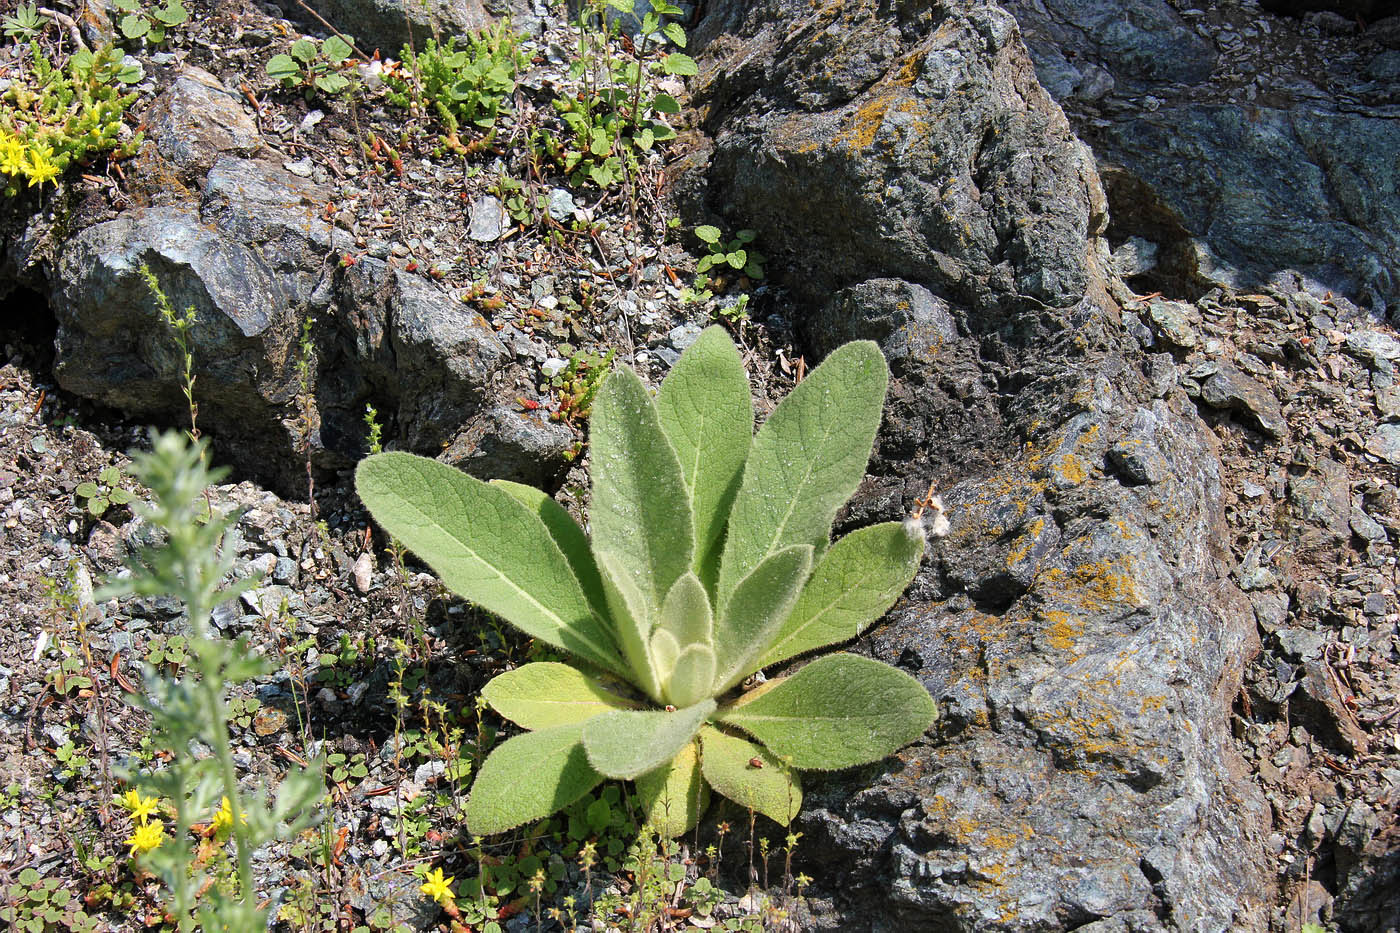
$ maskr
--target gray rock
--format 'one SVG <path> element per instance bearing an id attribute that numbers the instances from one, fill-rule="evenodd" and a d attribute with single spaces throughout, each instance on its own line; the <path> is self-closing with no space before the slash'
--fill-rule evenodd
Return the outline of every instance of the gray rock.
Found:
<path id="1" fill-rule="evenodd" d="M 1152 300 L 1147 303 L 1148 314 L 1161 337 L 1174 346 L 1184 349 L 1193 349 L 1199 344 L 1200 339 L 1194 325 L 1198 325 L 1201 321 L 1200 313 L 1192 306 L 1181 302 L 1162 300 Z"/>
<path id="2" fill-rule="evenodd" d="M 1392 365 L 1396 360 L 1400 360 L 1400 342 L 1390 335 L 1372 330 L 1357 330 L 1347 335 L 1344 346 L 1347 352 L 1366 363 L 1373 369 L 1389 371 L 1393 369 Z"/>
<path id="3" fill-rule="evenodd" d="M 1213 371 L 1203 377 L 1199 390 L 1199 400 L 1214 408 L 1232 411 L 1243 416 L 1254 427 L 1273 438 L 1280 439 L 1287 435 L 1287 425 L 1276 397 L 1266 386 L 1226 362 L 1207 364 Z"/>
<path id="4" fill-rule="evenodd" d="M 518 30 L 533 31 L 539 21 L 529 0 L 310 0 L 308 5 L 338 29 L 353 36 L 358 47 L 370 55 L 377 49 L 386 57 L 398 58 L 402 47 L 412 37 L 420 47 L 424 38 L 440 34 L 445 42 L 448 36 L 464 35 L 490 25 L 503 14 L 511 15 L 513 26 Z M 325 27 L 307 14 L 295 0 L 274 0 L 289 18 L 306 23 L 307 27 L 320 33 Z"/>
<path id="5" fill-rule="evenodd" d="M 1349 473 L 1343 465 L 1330 459 L 1322 458 L 1308 472 L 1290 478 L 1288 482 L 1288 499 L 1294 516 L 1309 527 L 1299 530 L 1297 543 L 1309 547 L 1318 546 L 1339 547 L 1346 543 L 1350 536 L 1351 514 Z"/>
<path id="6" fill-rule="evenodd" d="M 672 329 L 668 334 L 668 339 L 672 347 L 678 351 L 684 351 L 698 339 L 702 331 L 699 326 L 692 324 L 683 324 Z"/>
<path id="7" fill-rule="evenodd" d="M 577 208 L 574 198 L 568 190 L 560 188 L 553 188 L 547 194 L 547 209 L 552 219 L 559 222 L 566 222 L 572 219 Z"/>
<path id="8" fill-rule="evenodd" d="M 1181 16 L 1182 5 L 1165 0 L 1106 3 L 1096 0 L 1007 0 L 1006 7 L 1018 19 L 1037 69 L 1103 164 L 1118 236 L 1139 235 L 1163 244 L 1158 281 L 1183 285 L 1203 279 L 1252 288 L 1272 281 L 1284 270 L 1299 270 L 1320 289 L 1362 298 L 1378 310 L 1400 303 L 1400 196 L 1386 161 L 1400 144 L 1400 131 L 1393 118 L 1395 94 L 1353 65 L 1337 62 L 1336 40 L 1290 16 L 1268 16 L 1269 30 L 1252 29 L 1249 40 L 1216 46 Z M 1212 11 L 1211 20 L 1249 29 L 1260 17 L 1242 5 L 1195 5 Z M 1114 84 L 1109 98 L 1082 77 L 1106 69 Z M 1392 66 L 1381 56 L 1372 62 L 1384 74 Z M 1081 76 L 1067 80 L 1068 66 Z"/>
<path id="9" fill-rule="evenodd" d="M 522 412 L 505 405 L 496 405 L 470 423 L 442 454 L 441 459 L 483 479 L 502 478 L 553 491 L 566 471 L 577 448 L 574 434 L 567 426 L 546 420 L 534 412 Z"/>
<path id="10" fill-rule="evenodd" d="M 244 106 L 241 96 L 224 88 L 216 77 L 200 68 L 187 65 L 175 82 L 152 103 L 144 118 L 148 128 L 148 137 L 163 158 L 169 161 L 188 178 L 203 177 L 220 157 L 227 155 L 249 156 L 262 146 L 262 141 L 255 122 Z"/>
<path id="11" fill-rule="evenodd" d="M 817 305 L 846 284 L 876 278 L 899 278 L 991 315 L 1014 300 L 1060 308 L 1072 306 L 1103 284 L 1091 242 L 1106 225 L 1106 203 L 1088 150 L 1073 137 L 1061 112 L 1038 85 L 1013 20 L 995 5 L 965 2 L 910 7 L 897 16 L 882 17 L 879 6 L 771 0 L 750 4 L 729 0 L 713 4 L 695 31 L 695 41 L 711 48 L 695 97 L 711 113 L 707 128 L 715 142 L 709 162 L 681 183 L 683 197 L 700 198 L 712 191 L 709 206 L 739 225 L 761 230 L 771 269 L 786 271 L 784 282 L 804 300 Z"/>
<path id="12" fill-rule="evenodd" d="M 1224 523 L 1216 442 L 1179 391 L 1171 361 L 1144 360 L 1124 332 L 1100 269 L 1102 219 L 1094 174 L 1026 71 L 1015 31 L 993 7 L 961 2 L 878 13 L 872 5 L 767 3 L 716 3 L 694 32 L 711 47 L 702 60 L 714 147 L 691 158 L 689 198 L 709 196 L 708 208 L 761 230 L 798 301 L 798 331 L 817 354 L 848 336 L 874 336 L 899 354 L 898 294 L 924 289 L 949 321 L 938 340 L 898 359 L 871 474 L 841 520 L 852 525 L 903 516 L 936 476 L 952 523 L 904 599 L 856 648 L 907 668 L 927 686 L 944 713 L 932 739 L 878 766 L 810 781 L 799 823 L 810 874 L 831 880 L 812 902 L 816 929 L 1052 930 L 1100 922 L 1104 929 L 1262 929 L 1272 880 L 1262 855 L 1268 805 L 1239 782 L 1227 714 L 1243 661 L 1258 649 L 1255 611 L 1216 558 Z M 1157 455 L 1135 463 L 1122 439 L 1150 437 Z M 1156 482 L 1125 483 L 1123 464 Z"/>
<path id="13" fill-rule="evenodd" d="M 1366 441 L 1366 449 L 1371 453 L 1393 464 L 1400 465 L 1400 424 L 1387 423 L 1378 426 Z"/>
<path id="14" fill-rule="evenodd" d="M 503 235 L 509 224 L 509 218 L 501 201 L 496 197 L 484 194 L 472 203 L 470 210 L 469 237 L 478 242 L 491 242 Z"/>
<path id="15" fill-rule="evenodd" d="M 805 326 L 808 336 L 818 354 L 824 356 L 842 344 L 855 339 L 871 339 L 878 343 L 892 366 L 900 370 L 908 357 L 935 353 L 947 342 L 957 339 L 957 327 L 946 302 L 932 294 L 927 288 L 897 279 L 874 279 L 841 290 L 817 311 Z"/>
<path id="16" fill-rule="evenodd" d="M 188 418 L 181 390 L 183 360 L 138 269 L 149 264 L 177 311 L 193 306 L 198 320 L 191 332 L 200 425 L 215 444 L 219 458 L 289 494 L 305 494 L 306 444 L 317 470 L 343 469 L 362 455 L 364 404 L 373 398 L 401 447 L 435 455 L 482 408 L 493 377 L 509 356 L 491 328 L 432 283 L 369 258 L 332 276 L 325 258 L 350 245 L 349 235 L 320 220 L 314 207 L 330 198 L 329 192 L 270 163 L 222 157 L 207 174 L 201 203 L 134 209 L 79 232 L 63 244 L 53 282 L 59 327 L 55 373 L 68 390 L 139 417 L 178 422 Z M 312 314 L 315 367 L 310 430 L 298 407 L 298 358 L 302 318 Z"/>

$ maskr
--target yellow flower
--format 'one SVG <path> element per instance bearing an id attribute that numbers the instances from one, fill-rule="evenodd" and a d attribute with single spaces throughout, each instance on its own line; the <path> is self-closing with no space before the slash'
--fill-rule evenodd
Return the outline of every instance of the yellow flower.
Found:
<path id="1" fill-rule="evenodd" d="M 28 164 L 26 170 L 30 186 L 52 181 L 59 175 L 59 167 L 48 158 L 52 150 L 46 152 L 47 147 L 36 146 L 30 151 Z"/>
<path id="2" fill-rule="evenodd" d="M 212 824 L 215 835 L 219 837 L 226 836 L 233 828 L 233 812 L 229 798 L 224 796 L 218 811 L 214 814 Z M 247 825 L 246 814 L 243 814 L 241 820 L 242 824 Z"/>
<path id="3" fill-rule="evenodd" d="M 456 876 L 444 878 L 442 868 L 437 868 L 427 872 L 425 883 L 421 885 L 420 890 L 441 906 L 445 907 L 455 904 L 455 897 L 450 887 Z"/>
<path id="4" fill-rule="evenodd" d="M 6 134 L 0 138 L 0 172 L 16 177 L 26 173 L 26 149 L 17 136 Z"/>
<path id="5" fill-rule="evenodd" d="M 165 838 L 164 826 L 162 820 L 149 820 L 138 825 L 134 830 L 132 835 L 123 842 L 130 847 L 130 857 L 135 858 L 138 854 L 150 851 L 161 845 Z"/>
<path id="6" fill-rule="evenodd" d="M 152 814 L 157 811 L 159 804 L 158 798 L 143 797 L 136 789 L 130 789 L 117 800 L 118 805 L 127 810 L 137 825 L 144 825 Z"/>

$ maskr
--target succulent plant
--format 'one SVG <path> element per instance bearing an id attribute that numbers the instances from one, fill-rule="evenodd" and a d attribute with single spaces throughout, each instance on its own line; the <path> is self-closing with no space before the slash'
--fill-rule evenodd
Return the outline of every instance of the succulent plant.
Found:
<path id="1" fill-rule="evenodd" d="M 918 520 L 872 525 L 830 542 L 833 518 L 860 483 L 871 452 L 888 381 L 888 367 L 874 343 L 857 341 L 837 349 L 781 402 L 756 434 L 748 381 L 737 350 L 722 327 L 711 327 L 683 354 L 654 398 L 630 367 L 613 368 L 594 399 L 591 420 L 591 537 L 544 491 L 503 481 L 482 482 L 444 464 L 405 453 L 383 453 L 363 460 L 356 475 L 357 490 L 379 524 L 432 567 L 450 589 L 572 657 L 571 663 L 535 662 L 501 674 L 484 687 L 491 708 L 526 731 L 495 747 L 481 768 L 467 806 L 468 829 L 481 836 L 507 830 L 565 807 L 607 778 L 634 780 L 649 820 L 658 831 L 675 836 L 696 823 L 712 790 L 786 825 L 801 807 L 800 769 L 833 770 L 878 760 L 921 736 L 937 715 L 927 690 L 906 674 L 877 661 L 841 652 L 816 659 L 790 675 L 745 688 L 759 670 L 852 638 L 885 613 L 911 581 L 924 551 L 926 534 Z"/>

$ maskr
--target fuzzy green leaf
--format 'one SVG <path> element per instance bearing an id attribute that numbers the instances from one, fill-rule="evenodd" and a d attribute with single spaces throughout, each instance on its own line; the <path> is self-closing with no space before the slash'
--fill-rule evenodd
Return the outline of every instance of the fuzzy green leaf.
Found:
<path id="1" fill-rule="evenodd" d="M 884 663 L 850 654 L 836 654 L 816 660 L 748 702 L 741 702 L 723 712 L 718 721 L 741 728 L 799 769 L 835 770 L 881 759 L 920 737 L 937 718 L 937 707 L 928 691 L 915 678 Z"/>
<path id="2" fill-rule="evenodd" d="M 626 676 L 626 669 L 603 623 L 594 613 L 579 582 L 541 519 L 509 494 L 443 463 L 405 453 L 377 453 L 361 462 L 356 472 L 356 490 L 378 523 L 426 562 L 452 591 L 497 614 L 526 633 L 607 670 Z"/>
<path id="3" fill-rule="evenodd" d="M 715 648 L 717 663 L 715 694 L 724 692 L 758 667 L 757 660 L 778 633 L 796 601 L 811 569 L 812 547 L 801 543 L 785 549 L 767 558 L 735 587 L 732 597 L 720 612 L 715 631 Z"/>
<path id="4" fill-rule="evenodd" d="M 601 684 L 569 665 L 556 662 L 534 662 L 496 676 L 482 689 L 482 695 L 496 712 L 525 729 L 537 730 L 586 721 L 602 713 L 612 710 L 637 708 L 638 704 L 610 691 Z"/>
<path id="5" fill-rule="evenodd" d="M 607 551 L 595 551 L 596 561 L 600 571 L 613 625 L 613 633 L 629 668 L 628 679 L 659 703 L 663 702 L 659 678 L 652 657 L 649 632 L 653 629 L 652 612 L 643 593 L 623 560 Z"/>
<path id="6" fill-rule="evenodd" d="M 627 366 L 618 366 L 604 380 L 593 403 L 590 427 L 593 472 L 590 520 L 594 552 L 607 551 L 619 558 L 652 609 L 657 611 L 674 582 L 690 569 L 694 540 L 690 500 L 677 454 L 662 428 L 655 403 L 637 375 Z"/>
<path id="7" fill-rule="evenodd" d="M 924 550 L 924 536 L 899 521 L 860 528 L 836 542 L 817 564 L 773 644 L 764 652 L 758 666 L 766 667 L 811 650 L 854 638 L 892 606 L 914 577 Z"/>
<path id="8" fill-rule="evenodd" d="M 678 454 L 686 485 L 692 495 L 696 546 L 692 566 L 709 589 L 714 589 L 726 521 L 739 485 L 753 438 L 754 416 L 748 381 L 738 350 L 724 329 L 718 325 L 707 328 L 679 359 L 660 387 L 656 402 L 662 426 Z"/>
<path id="9" fill-rule="evenodd" d="M 636 779 L 636 786 L 641 800 L 645 822 L 651 826 L 662 836 L 671 838 L 681 835 L 695 826 L 709 802 L 709 790 L 700 772 L 698 743 L 693 739 L 667 764 Z"/>
<path id="10" fill-rule="evenodd" d="M 689 707 L 674 711 L 613 711 L 602 714 L 589 721 L 583 729 L 583 742 L 591 766 L 609 778 L 632 779 L 656 769 L 668 762 L 693 738 L 704 721 L 716 708 L 715 702 L 708 698 Z"/>
<path id="11" fill-rule="evenodd" d="M 722 231 L 719 228 L 712 225 L 701 225 L 696 227 L 694 231 L 697 237 L 701 239 L 704 243 L 713 244 L 718 243 L 722 235 Z"/>
<path id="12" fill-rule="evenodd" d="M 87 499 L 98 495 L 99 487 L 97 483 L 90 481 L 85 481 L 77 486 L 74 491 L 77 497 Z"/>
<path id="13" fill-rule="evenodd" d="M 708 596 L 698 577 L 693 573 L 687 573 L 678 579 L 667 595 L 658 620 L 658 631 L 670 632 L 680 648 L 697 643 L 708 645 L 713 642 L 713 616 Z"/>
<path id="14" fill-rule="evenodd" d="M 670 699 L 666 686 L 669 682 L 677 660 L 681 652 L 680 644 L 673 634 L 658 627 L 652 633 L 649 641 L 653 668 L 662 687 L 663 699 Z"/>
<path id="15" fill-rule="evenodd" d="M 584 723 L 574 723 L 519 735 L 507 740 L 490 753 L 479 772 L 466 806 L 466 820 L 469 831 L 476 835 L 492 835 L 550 815 L 578 799 L 603 780 L 603 776 L 590 766 L 580 738 Z"/>
<path id="16" fill-rule="evenodd" d="M 815 547 L 818 557 L 827 547 L 834 515 L 859 486 L 871 453 L 888 381 L 888 368 L 876 344 L 861 340 L 839 347 L 780 403 L 754 438 L 741 486 L 731 512 L 719 579 L 720 604 L 746 574 L 769 555 L 790 545 L 805 544 Z"/>
<path id="17" fill-rule="evenodd" d="M 700 731 L 702 775 L 714 790 L 744 807 L 753 809 L 786 826 L 801 808 L 802 792 L 798 775 L 761 746 L 744 739 L 726 734 L 710 726 L 704 726 Z"/>
<path id="18" fill-rule="evenodd" d="M 601 578 L 586 535 L 566 509 L 545 492 L 532 486 L 494 478 L 490 483 L 502 489 L 527 507 L 541 520 L 564 555 L 594 609 L 600 616 L 607 617 L 608 609 Z"/>
<path id="19" fill-rule="evenodd" d="M 716 658 L 714 650 L 707 644 L 690 644 L 681 651 L 675 661 L 664 692 L 672 704 L 682 707 L 697 702 L 713 693 L 716 669 Z"/>

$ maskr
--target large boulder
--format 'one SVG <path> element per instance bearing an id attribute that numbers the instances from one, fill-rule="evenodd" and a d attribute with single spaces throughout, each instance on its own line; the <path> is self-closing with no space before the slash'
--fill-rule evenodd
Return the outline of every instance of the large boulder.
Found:
<path id="1" fill-rule="evenodd" d="M 1184 6 L 1167 0 L 1134 0 L 1110 4 L 1092 0 L 1009 0 L 1005 5 L 1018 19 L 1042 81 L 1066 110 L 1078 133 L 1094 147 L 1111 201 L 1115 244 L 1137 236 L 1160 247 L 1156 269 L 1146 270 L 1141 287 L 1202 291 L 1216 281 L 1253 289 L 1297 270 L 1320 296 L 1326 289 L 1358 297 L 1377 311 L 1400 309 L 1400 197 L 1395 157 L 1400 148 L 1400 126 L 1393 116 L 1400 99 L 1400 4 L 1292 2 Z"/>
<path id="2" fill-rule="evenodd" d="M 991 4 L 902 3 L 889 10 L 874 3 L 816 4 L 766 0 L 751 4 L 719 3 L 695 31 L 701 40 L 710 39 L 697 95 L 714 148 L 705 171 L 704 207 L 762 234 L 761 248 L 777 258 L 770 267 L 786 270 L 784 283 L 809 301 L 876 275 L 919 282 L 990 315 L 1023 300 L 1047 307 L 1069 307 L 1102 287 L 1095 242 L 1107 222 L 1106 204 L 1089 152 L 1074 136 L 1062 113 L 1040 86 L 1011 16 Z"/>
<path id="3" fill-rule="evenodd" d="M 692 205 L 759 232 L 796 301 L 797 329 L 815 357 L 851 337 L 879 340 L 895 375 L 871 474 L 842 520 L 851 525 L 906 515 L 936 480 L 953 525 L 892 615 L 855 648 L 906 668 L 931 690 L 943 713 L 933 737 L 884 764 L 811 782 L 798 826 L 817 880 L 811 924 L 830 930 L 1265 929 L 1270 880 L 1262 840 L 1269 808 L 1242 775 L 1227 721 L 1245 661 L 1258 650 L 1253 613 L 1221 557 L 1220 457 L 1171 356 L 1145 354 L 1125 329 L 1114 294 L 1126 294 L 1104 271 L 1106 211 L 1094 163 L 1035 78 L 1014 21 L 998 7 L 979 3 L 767 3 L 714 5 L 699 28 L 707 134 L 678 181 Z"/>

